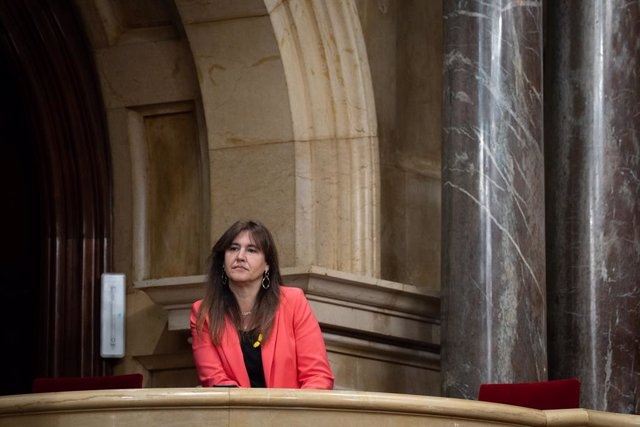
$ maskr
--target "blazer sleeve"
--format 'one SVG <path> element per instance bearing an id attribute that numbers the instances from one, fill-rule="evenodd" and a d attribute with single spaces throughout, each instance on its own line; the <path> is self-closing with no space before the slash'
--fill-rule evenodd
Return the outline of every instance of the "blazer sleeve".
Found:
<path id="1" fill-rule="evenodd" d="M 318 322 L 306 298 L 300 289 L 295 304 L 293 323 L 296 342 L 296 352 L 298 381 L 302 388 L 317 389 L 333 389 L 334 378 L 332 374 L 326 352 L 326 348 Z"/>
<path id="2" fill-rule="evenodd" d="M 211 387 L 215 385 L 224 385 L 239 386 L 238 382 L 227 375 L 222 362 L 218 348 L 212 342 L 209 333 L 208 321 L 205 322 L 201 330 L 197 331 L 196 321 L 198 309 L 201 301 L 197 301 L 192 307 L 190 318 L 190 324 L 192 339 L 192 347 L 195 366 L 200 382 L 203 387 Z"/>

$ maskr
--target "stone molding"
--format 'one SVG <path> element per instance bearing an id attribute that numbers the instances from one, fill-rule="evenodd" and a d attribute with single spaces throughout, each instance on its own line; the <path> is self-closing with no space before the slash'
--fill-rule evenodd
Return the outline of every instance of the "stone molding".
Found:
<path id="1" fill-rule="evenodd" d="M 281 272 L 286 284 L 303 290 L 323 330 L 328 351 L 338 353 L 436 370 L 439 370 L 440 324 L 439 316 L 440 302 L 438 292 L 420 289 L 413 286 L 314 266 L 284 268 Z M 201 298 L 207 276 L 199 275 L 138 281 L 134 283 L 134 288 L 143 291 L 157 304 L 168 311 L 168 329 L 172 331 L 185 331 L 189 329 L 189 317 L 192 303 Z"/>
<path id="2" fill-rule="evenodd" d="M 387 425 L 406 427 L 441 425 L 472 426 L 503 426 L 507 425 L 530 426 L 637 426 L 640 422 L 640 416 L 595 411 L 583 409 L 539 410 L 493 403 L 440 397 L 354 391 L 230 388 L 149 388 L 126 390 L 103 390 L 26 394 L 0 397 L 0 426 L 29 425 L 136 426 L 145 425 L 211 425 L 222 426 L 241 425 L 254 426 L 271 424 L 329 426 L 341 425 L 358 426 Z"/>

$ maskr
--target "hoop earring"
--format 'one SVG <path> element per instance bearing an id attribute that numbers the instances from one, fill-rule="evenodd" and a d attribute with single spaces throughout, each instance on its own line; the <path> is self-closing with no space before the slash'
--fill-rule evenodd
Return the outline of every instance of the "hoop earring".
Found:
<path id="1" fill-rule="evenodd" d="M 270 282 L 269 273 L 267 269 L 263 274 L 262 282 L 261 284 L 262 288 L 266 290 L 269 289 L 270 285 Z"/>
<path id="2" fill-rule="evenodd" d="M 226 286 L 228 282 L 228 277 L 225 272 L 224 267 L 223 267 L 221 275 L 221 279 L 223 286 Z"/>

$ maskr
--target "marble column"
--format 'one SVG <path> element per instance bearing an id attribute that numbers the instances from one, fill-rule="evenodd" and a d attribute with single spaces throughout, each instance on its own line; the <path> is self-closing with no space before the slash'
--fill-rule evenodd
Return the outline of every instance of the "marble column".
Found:
<path id="1" fill-rule="evenodd" d="M 548 194 L 548 218 L 549 366 L 551 378 L 576 377 L 582 381 L 581 406 L 605 411 L 639 413 L 640 407 L 640 225 L 640 75 L 640 6 L 638 2 L 563 1 L 549 3 L 545 80 L 545 99 Z"/>
<path id="2" fill-rule="evenodd" d="M 503 0 L 489 2 L 444 0 L 445 25 L 443 177 L 442 356 L 443 396 L 476 398 L 480 383 L 546 380 L 546 309 L 544 241 L 544 174 L 543 151 L 542 55 L 542 1 L 515 2 Z"/>

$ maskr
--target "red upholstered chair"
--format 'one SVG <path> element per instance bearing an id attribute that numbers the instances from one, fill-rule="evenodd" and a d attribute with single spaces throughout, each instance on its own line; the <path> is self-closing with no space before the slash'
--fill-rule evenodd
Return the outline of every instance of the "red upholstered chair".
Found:
<path id="1" fill-rule="evenodd" d="M 543 410 L 552 409 L 567 409 L 579 407 L 580 391 L 580 382 L 576 379 L 565 379 L 559 380 L 542 382 L 503 384 L 482 384 L 479 391 L 478 400 L 482 401 L 507 404 Z"/>
<path id="2" fill-rule="evenodd" d="M 96 377 L 65 377 L 35 378 L 33 384 L 32 389 L 33 393 L 53 392 L 87 390 L 114 389 L 120 389 L 141 388 L 143 383 L 143 375 L 138 373 L 121 375 Z"/>

